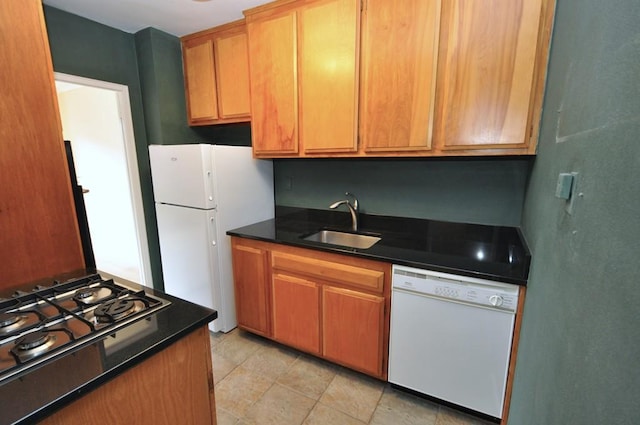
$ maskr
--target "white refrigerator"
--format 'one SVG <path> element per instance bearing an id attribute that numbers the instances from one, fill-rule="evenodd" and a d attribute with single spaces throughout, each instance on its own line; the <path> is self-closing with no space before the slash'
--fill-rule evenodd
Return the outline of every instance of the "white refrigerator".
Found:
<path id="1" fill-rule="evenodd" d="M 254 160 L 250 147 L 193 144 L 189 145 L 150 145 L 149 150 L 165 292 L 183 299 L 217 310 L 219 317 L 208 325 L 213 332 L 228 332 L 237 326 L 235 307 L 230 239 L 225 231 L 274 217 L 273 167 L 271 160 Z"/>

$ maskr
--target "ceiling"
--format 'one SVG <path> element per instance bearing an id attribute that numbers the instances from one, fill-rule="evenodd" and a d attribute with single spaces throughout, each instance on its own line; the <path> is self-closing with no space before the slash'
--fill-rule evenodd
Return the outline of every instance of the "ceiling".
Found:
<path id="1" fill-rule="evenodd" d="M 72 13 L 129 33 L 135 33 L 147 27 L 152 27 L 179 37 L 243 18 L 242 11 L 270 1 L 268 0 L 43 0 L 44 4 Z"/>

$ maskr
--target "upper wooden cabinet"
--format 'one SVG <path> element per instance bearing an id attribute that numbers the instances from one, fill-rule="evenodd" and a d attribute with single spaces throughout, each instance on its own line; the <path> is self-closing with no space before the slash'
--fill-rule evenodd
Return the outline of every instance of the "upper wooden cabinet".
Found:
<path id="1" fill-rule="evenodd" d="M 303 1 L 282 0 L 245 11 L 249 46 L 252 116 L 252 139 L 255 157 L 272 157 L 328 155 L 357 152 L 357 107 L 358 85 L 359 24 L 359 0 L 329 0 Z"/>
<path id="2" fill-rule="evenodd" d="M 315 154 L 345 152 L 357 152 L 357 102 L 358 90 L 359 0 L 322 0 L 306 4 L 299 11 L 299 40 L 300 102 L 299 119 L 301 131 L 300 140 L 306 154 Z"/>
<path id="3" fill-rule="evenodd" d="M 254 153 L 257 157 L 412 156 L 511 155 L 534 154 L 536 149 L 550 37 L 555 0 L 491 0 L 485 3 L 466 0 L 408 0 L 401 2 L 381 0 L 280 0 L 245 12 L 249 38 L 253 117 L 252 128 Z"/>
<path id="4" fill-rule="evenodd" d="M 298 153 L 298 95 L 297 82 L 298 74 L 296 61 L 297 49 L 297 15 L 295 10 L 287 10 L 281 11 L 271 11 L 267 14 L 256 14 L 247 16 L 248 45 L 250 62 L 251 106 L 252 114 L 252 143 L 254 156 L 277 156 Z"/>
<path id="5" fill-rule="evenodd" d="M 236 21 L 228 24 L 190 35 L 181 38 L 182 45 L 188 120 L 190 125 L 206 125 L 250 121 L 250 108 L 249 81 L 246 27 L 243 21 Z"/>
<path id="6" fill-rule="evenodd" d="M 2 76 L 0 80 L 0 115 L 2 122 L 0 126 L 0 226 L 0 289 L 80 269 L 85 267 L 62 135 L 62 130 L 55 89 L 52 62 L 41 1 L 37 0 L 2 0 L 0 4 L 0 60 L 2 64 Z"/>
<path id="7" fill-rule="evenodd" d="M 410 151 L 427 151 L 431 149 L 431 133 L 433 118 L 437 56 L 441 0 L 408 0 L 404 1 L 368 0 L 362 16 L 362 44 L 360 122 L 360 141 L 365 152 L 371 154 L 398 151 L 415 154 Z"/>
<path id="8" fill-rule="evenodd" d="M 495 0 L 480 2 L 460 1 L 443 1 L 438 65 L 436 115 L 434 137 L 436 148 L 446 154 L 457 153 L 472 154 L 476 151 L 492 151 L 505 154 L 535 153 L 537 130 L 542 101 L 543 75 L 545 71 L 548 46 L 548 30 L 550 26 L 550 1 L 540 0 Z"/>

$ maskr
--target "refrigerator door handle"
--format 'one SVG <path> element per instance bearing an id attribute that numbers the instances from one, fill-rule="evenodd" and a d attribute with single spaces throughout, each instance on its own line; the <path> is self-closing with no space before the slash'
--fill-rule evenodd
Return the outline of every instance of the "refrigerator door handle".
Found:
<path id="1" fill-rule="evenodd" d="M 215 227 L 215 218 L 213 217 L 210 218 L 211 226 L 214 227 Z M 216 246 L 216 240 L 212 240 L 212 246 Z"/>

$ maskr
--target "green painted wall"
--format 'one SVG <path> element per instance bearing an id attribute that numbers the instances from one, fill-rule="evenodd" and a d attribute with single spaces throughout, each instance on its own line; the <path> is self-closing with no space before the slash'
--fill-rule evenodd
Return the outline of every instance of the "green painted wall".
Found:
<path id="1" fill-rule="evenodd" d="M 172 35 L 153 28 L 147 28 L 135 34 L 135 39 L 140 78 L 142 89 L 146 128 L 149 144 L 175 144 L 192 143 L 201 138 L 187 126 L 183 72 L 180 40 Z"/>
<path id="2" fill-rule="evenodd" d="M 365 159 L 359 160 L 337 159 L 274 160 L 275 200 L 278 205 L 328 209 L 329 204 L 344 197 L 346 191 L 356 194 L 361 204 L 362 212 L 370 214 L 398 216 L 485 224 L 520 225 L 525 190 L 530 164 L 530 159 Z"/>
<path id="3" fill-rule="evenodd" d="M 604 1 L 596 0 L 572 1 L 558 1 L 538 155 L 533 168 L 525 200 L 523 227 L 533 253 L 510 416 L 509 425 L 640 424 L 640 259 L 640 70 L 640 2 L 633 0 Z M 559 172 L 579 172 L 577 191 L 584 195 L 577 198 L 573 215 L 565 213 L 565 202 L 554 197 Z"/>
<path id="4" fill-rule="evenodd" d="M 51 50 L 54 70 L 58 72 L 121 84 L 128 86 L 142 194 L 151 260 L 152 276 L 155 287 L 162 288 L 162 276 L 157 239 L 157 234 L 154 230 L 155 216 L 151 183 L 143 102 L 134 35 L 89 20 L 45 5 L 44 11 Z"/>

